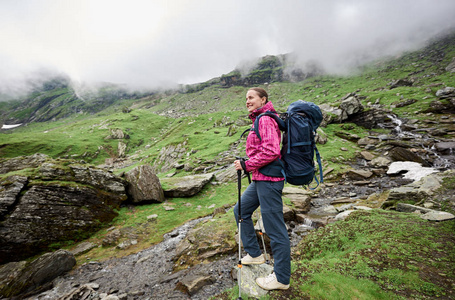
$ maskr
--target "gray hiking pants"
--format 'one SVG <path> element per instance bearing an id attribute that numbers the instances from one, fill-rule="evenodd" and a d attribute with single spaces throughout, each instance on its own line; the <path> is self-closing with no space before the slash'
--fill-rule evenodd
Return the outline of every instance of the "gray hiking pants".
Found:
<path id="1" fill-rule="evenodd" d="M 284 186 L 284 181 L 273 182 L 269 181 L 253 181 L 241 196 L 241 216 L 243 220 L 241 227 L 241 237 L 244 249 L 250 256 L 255 257 L 262 255 L 255 231 L 253 222 L 251 217 L 254 211 L 260 206 L 265 231 L 271 241 L 271 247 L 274 260 L 274 271 L 279 282 L 283 284 L 289 284 L 290 280 L 291 270 L 290 242 L 283 216 L 282 190 Z M 234 208 L 234 212 L 237 224 L 238 226 L 238 202 Z"/>

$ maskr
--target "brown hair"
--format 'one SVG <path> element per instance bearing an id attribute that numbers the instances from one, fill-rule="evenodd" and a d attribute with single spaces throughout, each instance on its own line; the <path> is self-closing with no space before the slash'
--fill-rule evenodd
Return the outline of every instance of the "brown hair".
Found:
<path id="1" fill-rule="evenodd" d="M 259 96 L 261 98 L 265 97 L 266 99 L 266 104 L 268 101 L 268 95 L 265 89 L 258 87 L 254 87 L 249 89 L 250 90 L 254 90 Z"/>

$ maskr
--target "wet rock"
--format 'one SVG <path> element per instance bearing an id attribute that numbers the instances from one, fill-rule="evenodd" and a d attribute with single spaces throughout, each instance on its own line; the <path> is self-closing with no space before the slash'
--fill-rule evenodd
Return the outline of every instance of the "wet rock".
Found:
<path id="1" fill-rule="evenodd" d="M 369 164 L 374 167 L 380 167 L 385 168 L 383 167 L 387 167 L 393 162 L 389 159 L 381 156 L 382 157 L 378 157 L 372 160 Z"/>
<path id="2" fill-rule="evenodd" d="M 160 181 L 154 172 L 154 170 L 151 166 L 147 165 L 142 165 L 135 168 L 126 173 L 125 177 L 128 182 L 128 192 L 132 199 L 133 203 L 153 202 L 157 202 L 159 203 L 164 202 L 165 198 L 164 196 L 164 192 L 161 186 Z"/>
<path id="3" fill-rule="evenodd" d="M 424 166 L 424 167 L 428 167 L 431 165 L 426 161 L 422 158 L 422 157 L 406 148 L 400 147 L 394 147 L 394 148 L 390 150 L 389 154 L 391 158 L 395 161 L 409 161 L 418 163 Z"/>
<path id="4" fill-rule="evenodd" d="M 7 297 L 11 297 L 34 291 L 49 283 L 57 277 L 71 270 L 76 263 L 76 260 L 73 254 L 65 250 L 59 250 L 52 253 L 46 253 L 30 263 L 22 262 L 12 262 L 0 267 L 0 296 Z"/>
<path id="5" fill-rule="evenodd" d="M 374 175 L 373 174 L 371 171 L 367 170 L 352 169 L 348 171 L 347 175 L 352 179 L 356 180 L 360 180 L 369 178 Z"/>
<path id="6" fill-rule="evenodd" d="M 434 145 L 438 152 L 439 152 L 446 155 L 455 153 L 455 142 L 451 141 L 453 142 L 439 142 Z"/>
<path id="7" fill-rule="evenodd" d="M 199 192 L 205 185 L 213 179 L 214 175 L 213 173 L 208 173 L 210 174 L 205 174 L 188 176 L 175 178 L 169 178 L 161 179 L 162 187 L 163 185 L 164 195 L 171 198 L 178 197 L 189 197 L 193 196 Z"/>
<path id="8" fill-rule="evenodd" d="M 283 190 L 283 196 L 289 198 L 298 213 L 305 213 L 309 211 L 311 206 L 311 197 L 310 195 L 311 193 L 305 190 L 299 188 L 289 187 L 285 187 Z"/>

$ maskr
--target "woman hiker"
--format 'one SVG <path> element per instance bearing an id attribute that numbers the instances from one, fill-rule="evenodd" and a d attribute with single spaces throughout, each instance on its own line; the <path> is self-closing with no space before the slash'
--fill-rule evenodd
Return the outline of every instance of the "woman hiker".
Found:
<path id="1" fill-rule="evenodd" d="M 265 290 L 284 289 L 289 289 L 291 271 L 290 242 L 283 215 L 282 190 L 284 186 L 284 177 L 267 177 L 259 172 L 260 168 L 281 157 L 280 150 L 281 133 L 275 120 L 270 117 L 260 117 L 258 127 L 261 140 L 257 137 L 253 130 L 249 132 L 246 144 L 246 154 L 249 159 L 244 162 L 245 172 L 252 172 L 252 182 L 241 196 L 241 208 L 242 218 L 241 237 L 244 249 L 248 254 L 240 260 L 242 265 L 257 264 L 265 263 L 265 259 L 260 249 L 251 216 L 260 205 L 264 228 L 271 241 L 271 247 L 274 260 L 274 272 L 265 278 L 256 278 L 256 283 Z M 268 111 L 276 112 L 272 103 L 268 101 L 268 94 L 263 88 L 250 88 L 246 95 L 246 106 L 249 113 L 249 117 L 253 122 L 259 114 Z M 239 221 L 238 204 L 233 208 L 237 225 Z M 241 161 L 237 159 L 234 163 L 236 170 L 243 170 Z"/>

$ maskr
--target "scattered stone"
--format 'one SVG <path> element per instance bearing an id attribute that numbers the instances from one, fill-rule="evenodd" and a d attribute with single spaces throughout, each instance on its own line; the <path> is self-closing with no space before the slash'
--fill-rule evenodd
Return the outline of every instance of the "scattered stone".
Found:
<path id="1" fill-rule="evenodd" d="M 371 161 L 370 160 L 370 164 L 374 167 L 387 167 L 393 162 L 389 159 L 381 156 L 376 158 Z"/>
<path id="2" fill-rule="evenodd" d="M 370 152 L 368 151 L 361 151 L 360 154 L 365 160 L 369 161 L 373 160 L 375 156 Z"/>
<path id="3" fill-rule="evenodd" d="M 356 170 L 353 169 L 349 170 L 347 175 L 351 178 L 355 180 L 361 179 L 365 179 L 369 178 L 374 174 L 370 171 L 366 170 Z"/>
<path id="4" fill-rule="evenodd" d="M 74 256 L 77 256 L 85 253 L 96 247 L 97 247 L 97 245 L 93 243 L 89 242 L 83 242 L 79 244 L 74 248 L 74 249 L 70 251 Z"/>
<path id="5" fill-rule="evenodd" d="M 399 79 L 390 83 L 390 89 L 393 89 L 399 87 L 408 86 L 412 86 L 413 84 L 413 82 L 407 79 Z"/>
<path id="6" fill-rule="evenodd" d="M 157 219 L 158 217 L 158 215 L 157 214 L 153 214 L 148 216 L 147 217 L 148 222 L 149 221 L 153 221 Z"/>
<path id="7" fill-rule="evenodd" d="M 161 183 L 163 187 L 164 191 L 164 195 L 171 198 L 184 197 L 189 197 L 193 196 L 199 192 L 203 187 L 213 179 L 214 175 L 213 173 L 208 173 L 210 174 L 205 174 L 188 176 L 173 178 L 169 178 L 161 179 Z"/>

